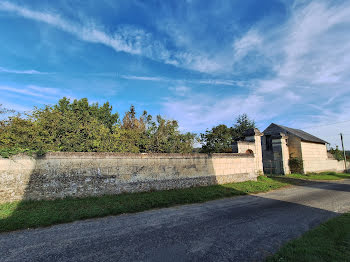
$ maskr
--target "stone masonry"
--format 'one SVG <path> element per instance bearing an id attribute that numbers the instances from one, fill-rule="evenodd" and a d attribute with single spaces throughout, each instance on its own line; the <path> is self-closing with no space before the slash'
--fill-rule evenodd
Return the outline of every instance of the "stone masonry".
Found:
<path id="1" fill-rule="evenodd" d="M 49 153 L 43 157 L 16 156 L 9 159 L 0 159 L 0 202 L 7 202 L 24 199 L 28 200 L 51 199 L 69 197 L 81 197 L 158 190 L 163 190 L 220 184 L 252 180 L 256 180 L 261 168 L 257 163 L 254 154 L 132 154 L 106 153 Z"/>

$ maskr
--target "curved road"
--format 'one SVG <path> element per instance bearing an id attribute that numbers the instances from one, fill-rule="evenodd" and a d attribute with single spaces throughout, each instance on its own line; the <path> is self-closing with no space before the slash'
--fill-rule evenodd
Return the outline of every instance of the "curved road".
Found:
<path id="1" fill-rule="evenodd" d="M 39 229 L 0 234 L 0 261 L 6 261 L 261 261 L 268 255 L 278 250 L 279 247 L 289 240 L 298 237 L 304 232 L 326 220 L 339 214 L 350 210 L 350 180 L 335 182 L 317 182 L 261 194 L 217 200 L 205 203 L 188 205 L 105 218 L 82 221 Z"/>

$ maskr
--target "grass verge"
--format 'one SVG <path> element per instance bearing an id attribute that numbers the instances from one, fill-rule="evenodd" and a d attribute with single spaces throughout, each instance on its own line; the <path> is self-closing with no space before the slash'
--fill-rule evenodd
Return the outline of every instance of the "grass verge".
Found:
<path id="1" fill-rule="evenodd" d="M 306 233 L 301 237 L 288 243 L 279 250 L 276 254 L 271 257 L 267 258 L 267 262 L 297 261 L 301 262 L 305 261 L 309 262 L 336 261 L 350 261 L 350 213 L 348 213 L 332 219 L 322 224 L 316 228 Z"/>
<path id="2" fill-rule="evenodd" d="M 333 180 L 350 179 L 350 175 L 349 173 L 345 173 L 327 172 L 323 172 L 321 173 L 317 173 L 299 174 L 290 174 L 285 177 L 297 179 L 312 180 Z"/>
<path id="3" fill-rule="evenodd" d="M 221 185 L 174 190 L 127 194 L 115 195 L 109 195 L 97 197 L 77 198 L 67 198 L 58 200 L 26 201 L 15 202 L 0 204 L 0 232 L 11 231 L 21 229 L 32 228 L 51 225 L 61 223 L 71 222 L 76 220 L 128 213 L 144 211 L 149 209 L 167 207 L 182 204 L 197 203 L 222 198 L 261 192 L 265 192 L 283 187 L 289 185 L 290 183 L 266 177 L 259 177 L 257 181 L 251 181 Z"/>

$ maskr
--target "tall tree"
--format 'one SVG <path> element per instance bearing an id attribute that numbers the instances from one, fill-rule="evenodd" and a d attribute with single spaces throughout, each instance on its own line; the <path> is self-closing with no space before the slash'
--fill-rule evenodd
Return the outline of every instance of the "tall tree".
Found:
<path id="1" fill-rule="evenodd" d="M 242 114 L 237 117 L 236 122 L 231 128 L 232 139 L 235 140 L 240 139 L 244 137 L 244 133 L 249 129 L 257 127 L 256 126 L 255 121 L 250 119 L 249 118 L 247 114 Z"/>
<path id="2" fill-rule="evenodd" d="M 208 153 L 213 153 L 230 152 L 231 150 L 232 137 L 231 130 L 227 126 L 222 124 L 212 128 L 211 130 L 206 130 L 205 134 L 201 134 L 201 141 L 203 145 L 202 148 L 201 152 Z"/>
<path id="3" fill-rule="evenodd" d="M 228 127 L 222 124 L 214 127 L 210 130 L 206 130 L 206 132 L 200 135 L 202 146 L 201 152 L 208 153 L 219 153 L 232 152 L 232 148 L 231 146 L 233 141 L 239 139 L 243 137 L 245 131 L 251 128 L 255 128 L 255 122 L 249 118 L 246 114 L 242 114 L 237 117 L 236 122 L 232 127 Z"/>

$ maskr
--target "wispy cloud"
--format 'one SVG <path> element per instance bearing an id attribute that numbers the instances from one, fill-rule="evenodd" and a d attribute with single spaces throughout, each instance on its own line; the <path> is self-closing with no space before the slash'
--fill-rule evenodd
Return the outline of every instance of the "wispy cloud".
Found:
<path id="1" fill-rule="evenodd" d="M 12 93 L 15 93 L 24 95 L 34 97 L 49 99 L 56 99 L 61 96 L 62 96 L 62 90 L 61 90 L 54 88 L 50 88 L 37 86 L 33 85 L 29 85 L 19 88 L 18 87 L 2 86 L 0 84 L 0 90 L 5 91 Z"/>
<path id="2" fill-rule="evenodd" d="M 17 74 L 34 75 L 41 75 L 50 74 L 47 72 L 42 72 L 35 70 L 18 70 L 10 69 L 2 67 L 0 67 L 0 73 L 6 73 Z"/>
<path id="3" fill-rule="evenodd" d="M 203 55 L 196 53 L 184 51 L 171 51 L 167 49 L 164 43 L 154 38 L 152 34 L 142 29 L 127 25 L 120 25 L 115 32 L 111 34 L 104 31 L 102 26 L 98 26 L 91 22 L 78 24 L 63 18 L 59 15 L 53 13 L 36 11 L 5 1 L 0 3 L 0 10 L 14 13 L 23 17 L 48 24 L 73 35 L 82 40 L 93 43 L 98 43 L 112 48 L 116 51 L 129 53 L 135 55 L 139 55 L 168 64 L 203 72 L 215 72 L 220 66 L 216 62 Z"/>
<path id="4" fill-rule="evenodd" d="M 259 33 L 259 32 L 253 29 L 251 29 L 242 37 L 233 42 L 234 55 L 234 59 L 238 61 L 248 54 L 248 53 L 252 51 L 256 51 L 258 49 L 262 42 L 262 38 Z"/>
<path id="5" fill-rule="evenodd" d="M 191 88 L 187 86 L 181 85 L 182 86 L 177 86 L 169 88 L 169 90 L 173 92 L 176 95 L 180 96 L 184 96 L 190 93 L 191 92 Z"/>
<path id="6" fill-rule="evenodd" d="M 98 29 L 100 27 L 90 22 L 88 25 L 78 24 L 63 18 L 57 14 L 50 13 L 46 12 L 34 11 L 24 7 L 4 1 L 0 3 L 0 10 L 15 13 L 20 16 L 37 21 L 46 23 L 50 25 L 58 28 L 66 32 L 74 35 L 84 41 L 103 44 L 112 48 L 117 51 L 121 51 L 132 54 L 143 55 L 150 58 L 162 60 L 166 62 L 171 62 L 170 56 L 162 44 L 153 39 L 151 35 L 143 30 L 130 26 L 120 26 L 114 34 L 108 34 L 102 30 Z"/>
<path id="7" fill-rule="evenodd" d="M 239 38 L 234 41 L 233 52 L 235 63 L 252 54 L 254 60 L 257 54 L 262 63 L 258 65 L 267 68 L 269 73 L 258 79 L 248 79 L 241 85 L 250 91 L 246 94 L 232 95 L 217 98 L 205 93 L 192 93 L 186 97 L 168 98 L 163 102 L 163 109 L 166 114 L 179 120 L 184 129 L 194 131 L 201 131 L 206 128 L 222 123 L 232 123 L 237 114 L 246 112 L 264 127 L 274 119 L 278 119 L 283 124 L 298 128 L 335 122 L 348 119 L 350 88 L 350 36 L 346 30 L 350 25 L 350 3 L 346 1 L 332 6 L 329 1 L 305 2 L 290 6 L 290 17 L 286 22 L 276 27 L 267 29 L 259 24 L 255 25 Z M 334 144 L 338 143 L 338 132 L 350 132 L 350 123 L 343 124 L 330 127 L 307 130 Z M 257 67 L 257 65 L 243 60 L 247 66 Z"/>
<path id="8" fill-rule="evenodd" d="M 247 86 L 249 83 L 246 81 L 240 81 L 225 79 L 175 79 L 158 76 L 147 76 L 125 75 L 121 75 L 117 77 L 119 77 L 123 79 L 131 80 L 144 81 L 163 82 L 176 83 L 190 83 L 195 84 L 214 85 L 235 86 Z"/>
<path id="9" fill-rule="evenodd" d="M 127 75 L 120 75 L 120 78 L 130 80 L 148 81 L 163 82 L 167 82 L 171 81 L 170 79 L 162 77 L 143 76 Z"/>

